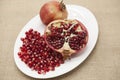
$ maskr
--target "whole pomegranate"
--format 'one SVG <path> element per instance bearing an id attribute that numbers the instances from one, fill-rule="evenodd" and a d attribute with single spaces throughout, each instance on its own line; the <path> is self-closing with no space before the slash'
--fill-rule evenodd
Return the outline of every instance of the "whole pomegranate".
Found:
<path id="1" fill-rule="evenodd" d="M 68 12 L 67 12 L 65 4 L 64 5 L 63 0 L 60 2 L 53 0 L 54 1 L 50 1 L 44 4 L 41 8 L 39 14 L 42 21 L 45 25 L 49 24 L 51 21 L 59 19 L 66 19 L 68 15 Z"/>
<path id="2" fill-rule="evenodd" d="M 84 49 L 88 41 L 88 32 L 84 25 L 79 21 L 77 20 L 56 20 L 52 22 L 46 27 L 45 36 L 46 43 L 47 43 L 49 47 L 58 52 L 62 53 L 62 54 L 65 58 L 70 56 L 75 53 Z"/>

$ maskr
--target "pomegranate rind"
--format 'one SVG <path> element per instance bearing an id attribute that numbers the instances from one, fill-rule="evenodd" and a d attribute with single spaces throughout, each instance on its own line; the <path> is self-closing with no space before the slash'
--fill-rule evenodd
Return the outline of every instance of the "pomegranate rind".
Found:
<path id="1" fill-rule="evenodd" d="M 41 7 L 39 14 L 41 21 L 46 25 L 47 25 L 51 22 L 55 20 L 62 19 L 66 19 L 68 16 L 68 12 L 65 5 L 64 4 L 57 1 L 50 1 L 46 3 Z"/>

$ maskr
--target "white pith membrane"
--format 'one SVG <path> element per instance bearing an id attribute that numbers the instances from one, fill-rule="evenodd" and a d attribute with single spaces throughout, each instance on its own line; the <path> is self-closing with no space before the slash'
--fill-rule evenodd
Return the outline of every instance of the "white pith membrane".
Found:
<path id="1" fill-rule="evenodd" d="M 88 34 L 87 30 L 84 25 L 77 20 L 56 20 L 54 21 L 49 24 L 48 25 L 46 30 L 45 33 L 46 37 L 45 35 L 45 39 L 48 45 L 55 50 L 61 53 L 63 53 L 61 54 L 65 57 L 68 57 L 75 53 L 77 53 L 77 52 L 82 50 L 86 45 L 88 40 Z M 80 44 L 81 40 L 79 38 L 78 40 L 78 35 L 81 36 L 80 33 L 85 33 L 84 36 L 84 38 L 82 40 L 86 43 L 82 43 Z M 78 42 L 79 45 L 80 43 L 79 47 L 76 43 L 76 47 L 77 45 L 78 47 L 74 48 L 69 45 L 75 45 L 73 44 L 70 43 L 74 43 L 74 42 L 71 41 L 72 37 L 74 41 L 75 40 L 75 43 Z M 61 43 L 64 45 L 60 46 L 59 45 L 59 44 L 55 42 L 60 42 L 61 39 Z M 62 29 L 60 30 L 62 31 L 58 30 L 58 34 L 56 30 L 57 30 L 57 29 Z M 47 41 L 49 40 L 49 35 L 51 40 L 52 41 Z M 54 36 L 60 37 L 58 39 Z M 72 30 L 75 30 L 73 33 Z M 57 39 L 56 41 L 53 39 Z M 54 33 L 55 31 L 56 33 Z M 76 35 L 75 33 L 76 31 Z M 76 38 L 77 36 L 77 40 Z M 78 41 L 79 39 L 80 41 Z M 65 27 L 67 28 L 64 28 Z M 54 31 L 51 31 L 52 30 Z M 56 46 L 53 46 L 54 45 Z"/>

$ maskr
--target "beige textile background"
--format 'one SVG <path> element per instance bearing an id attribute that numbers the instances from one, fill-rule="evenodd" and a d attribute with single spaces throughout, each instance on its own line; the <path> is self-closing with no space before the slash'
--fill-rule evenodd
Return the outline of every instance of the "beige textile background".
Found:
<path id="1" fill-rule="evenodd" d="M 67 4 L 74 4 L 81 5 L 88 8 L 89 9 L 93 12 L 97 19 L 99 26 L 99 37 L 96 46 L 87 59 L 80 65 L 77 68 L 70 72 L 57 78 L 49 79 L 47 80 L 120 80 L 120 0 L 65 0 L 63 1 Z M 14 44 L 17 36 L 20 31 L 27 22 L 33 17 L 37 15 L 42 4 L 50 0 L 0 0 L 0 80 L 36 80 L 36 79 L 29 77 L 25 75 L 20 71 L 17 68 L 14 62 L 13 53 Z"/>

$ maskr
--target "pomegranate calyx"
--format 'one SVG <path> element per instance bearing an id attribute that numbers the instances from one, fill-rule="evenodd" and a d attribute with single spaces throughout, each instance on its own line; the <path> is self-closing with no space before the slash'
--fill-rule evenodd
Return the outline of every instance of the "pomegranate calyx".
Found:
<path id="1" fill-rule="evenodd" d="M 66 8 L 66 6 L 63 2 L 63 0 L 60 2 L 60 8 L 63 12 Z"/>

